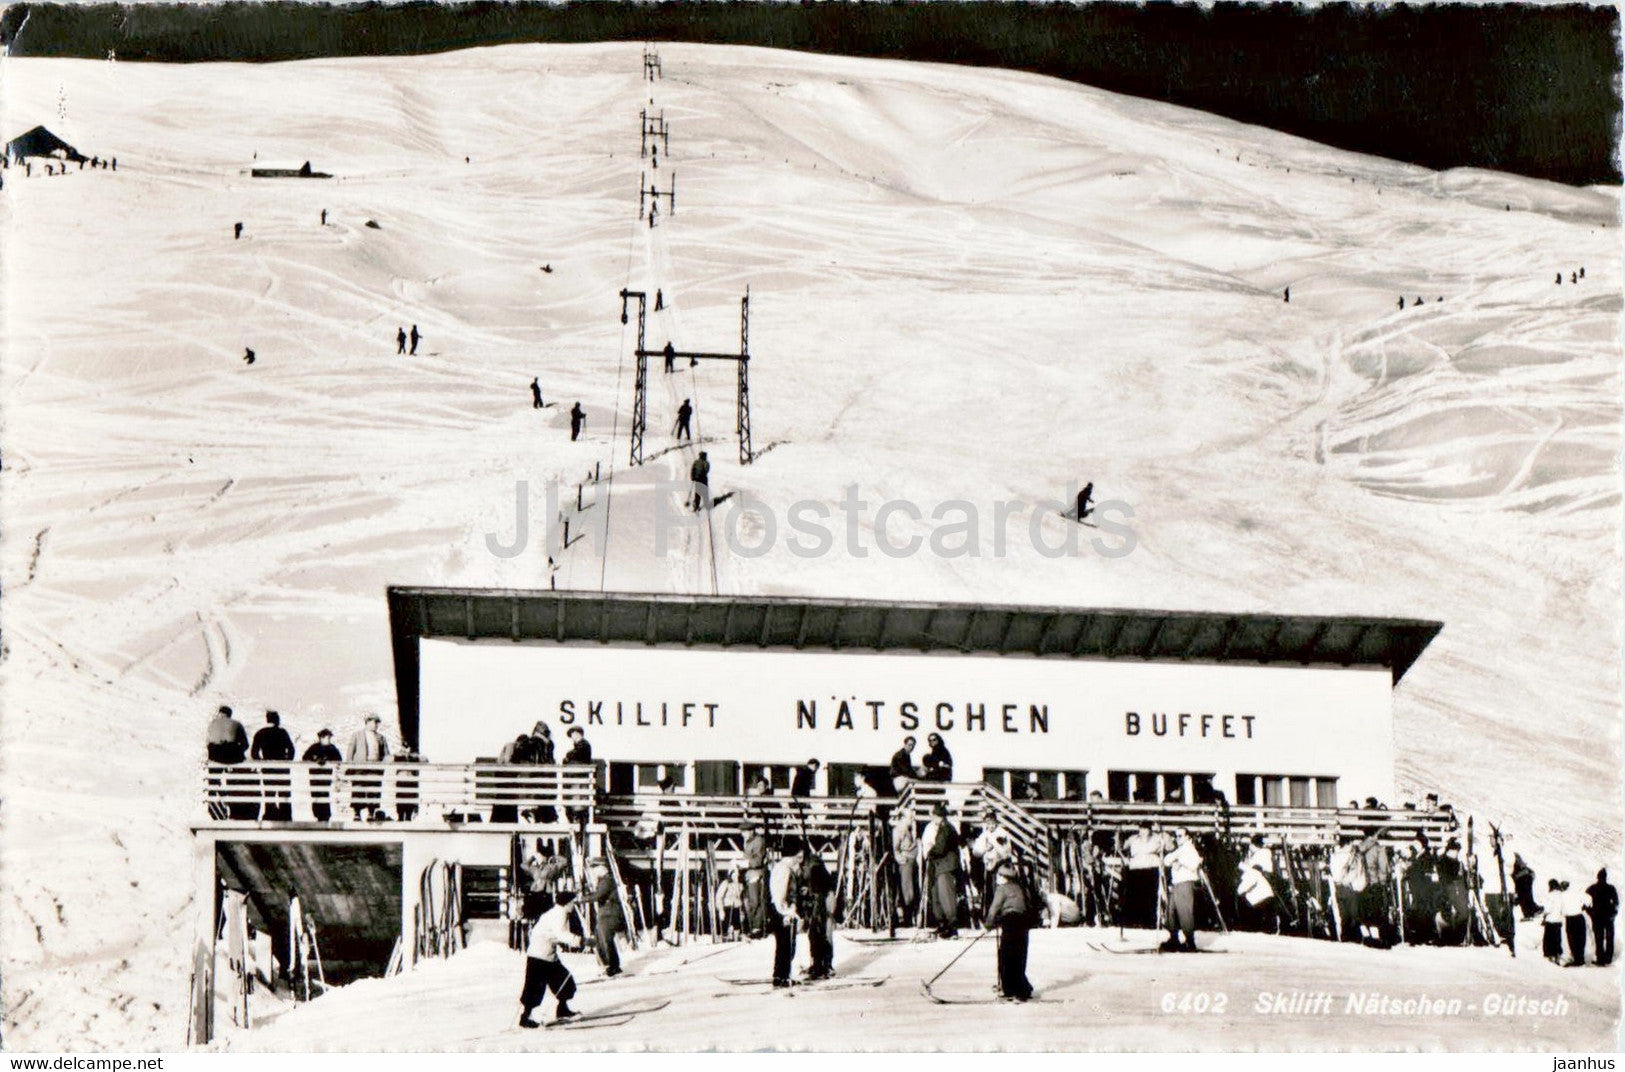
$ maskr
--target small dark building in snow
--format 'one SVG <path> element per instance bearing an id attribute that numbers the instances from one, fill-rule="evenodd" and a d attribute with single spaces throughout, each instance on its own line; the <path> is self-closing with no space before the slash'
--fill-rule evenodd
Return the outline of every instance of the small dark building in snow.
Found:
<path id="1" fill-rule="evenodd" d="M 83 161 L 89 159 L 43 126 L 37 126 L 6 143 L 5 152 L 10 159 L 17 162 L 36 157 L 51 157 L 73 161 Z"/>
<path id="2" fill-rule="evenodd" d="M 251 168 L 250 173 L 253 178 L 311 178 L 322 179 L 333 177 L 330 173 L 313 171 L 311 163 L 307 160 L 299 169 L 261 167 Z"/>

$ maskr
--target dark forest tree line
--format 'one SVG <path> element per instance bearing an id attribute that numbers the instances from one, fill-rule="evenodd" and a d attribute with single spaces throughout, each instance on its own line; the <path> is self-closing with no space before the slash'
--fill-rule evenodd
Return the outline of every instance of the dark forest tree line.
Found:
<path id="1" fill-rule="evenodd" d="M 1435 167 L 1480 166 L 1572 183 L 1619 182 L 1618 12 L 1613 6 L 1464 5 L 1295 7 L 1291 5 L 1065 4 L 887 2 L 883 3 L 625 2 L 582 0 L 565 4 L 435 3 L 328 5 L 297 3 L 15 5 L 0 15 L 0 40 L 17 56 L 69 56 L 174 62 L 287 60 L 323 56 L 414 54 L 501 43 L 637 40 L 721 43 L 1019 69 L 1198 108 L 1347 148 Z"/>

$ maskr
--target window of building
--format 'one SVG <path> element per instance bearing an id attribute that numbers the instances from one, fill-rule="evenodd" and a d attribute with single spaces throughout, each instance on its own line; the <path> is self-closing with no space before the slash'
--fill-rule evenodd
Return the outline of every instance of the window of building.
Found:
<path id="1" fill-rule="evenodd" d="M 740 763 L 731 760 L 711 761 L 702 760 L 695 763 L 695 792 L 700 795 L 721 796 L 732 796 L 741 794 L 740 779 Z"/>
<path id="2" fill-rule="evenodd" d="M 983 781 L 1015 800 L 1027 799 L 1031 792 L 1024 787 L 1030 784 L 1031 776 L 1036 774 L 1039 798 L 1043 800 L 1084 800 L 1087 795 L 1087 770 L 1026 769 L 990 768 L 983 768 Z"/>
<path id="3" fill-rule="evenodd" d="M 799 764 L 767 763 L 749 762 L 744 765 L 744 786 L 747 791 L 757 777 L 766 775 L 775 795 L 787 793 L 792 783 L 793 774 Z"/>
<path id="4" fill-rule="evenodd" d="M 1338 779 L 1334 777 L 1321 777 L 1282 775 L 1237 774 L 1236 778 L 1237 804 L 1277 807 L 1291 806 L 1300 808 L 1337 806 Z"/>
<path id="5" fill-rule="evenodd" d="M 1107 795 L 1109 800 L 1145 803 L 1211 803 L 1215 798 L 1212 773 L 1192 772 L 1163 772 L 1147 771 L 1129 772 L 1107 771 Z"/>

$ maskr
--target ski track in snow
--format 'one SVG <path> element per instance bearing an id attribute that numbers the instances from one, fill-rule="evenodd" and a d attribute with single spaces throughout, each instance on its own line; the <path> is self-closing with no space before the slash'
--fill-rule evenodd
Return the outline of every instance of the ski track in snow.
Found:
<path id="1" fill-rule="evenodd" d="M 394 701 L 384 591 L 389 583 L 547 588 L 544 487 L 556 478 L 567 512 L 583 472 L 604 468 L 556 568 L 561 587 L 734 592 L 1438 617 L 1447 627 L 1395 693 L 1401 792 L 1430 791 L 1504 826 L 1539 873 L 1580 877 L 1619 858 L 1620 276 L 1617 190 L 1575 189 L 1481 171 L 1429 172 L 1185 110 L 1019 73 L 726 48 L 668 46 L 658 96 L 674 135 L 656 182 L 680 172 L 678 210 L 652 230 L 636 222 L 636 112 L 647 99 L 635 45 L 503 47 L 424 57 L 219 66 L 7 60 L 0 65 L 6 115 L 120 160 L 120 170 L 9 180 L 0 198 L 8 304 L 0 338 L 6 623 L 0 755 L 4 757 L 8 1043 L 28 1049 L 170 1047 L 183 1038 L 189 859 L 205 720 L 216 704 L 280 709 L 302 748 L 324 724 L 342 735 Z M 751 286 L 753 427 L 760 461 L 740 469 L 732 443 L 734 368 L 716 361 L 668 378 L 652 360 L 647 466 L 627 469 L 631 328 L 617 324 L 618 289 L 663 290 L 668 307 L 649 316 L 649 344 L 731 351 L 744 287 Z M 1022 513 L 1000 558 L 990 553 L 993 502 L 1068 498 L 1082 479 L 1133 506 L 1138 548 L 1128 557 L 1047 558 L 1028 548 Z M 888 558 L 860 524 L 866 558 L 846 556 L 839 504 L 849 484 L 868 502 L 973 500 L 982 516 L 983 556 Z M 716 517 L 683 517 L 664 558 L 653 553 L 660 478 L 679 483 L 701 447 L 712 454 Z M 816 559 L 789 554 L 783 511 L 802 498 L 831 506 L 836 550 Z M 489 554 L 485 534 L 510 538 L 515 480 L 531 485 L 531 549 L 512 559 Z M 763 522 L 731 520 L 748 496 L 778 514 L 777 543 L 760 557 L 733 552 L 728 525 L 750 546 Z M 258 161 L 312 161 L 334 181 L 268 183 L 242 173 Z M 674 449 L 670 425 L 682 397 L 696 401 L 695 443 Z M 568 442 L 568 407 L 580 398 L 590 417 L 581 443 Z M 394 329 L 419 324 L 420 355 L 396 356 Z M 526 385 L 537 374 L 554 408 L 532 411 Z M 1051 543 L 1075 528 L 1052 516 L 1037 523 Z M 894 517 L 893 541 L 929 532 Z"/>

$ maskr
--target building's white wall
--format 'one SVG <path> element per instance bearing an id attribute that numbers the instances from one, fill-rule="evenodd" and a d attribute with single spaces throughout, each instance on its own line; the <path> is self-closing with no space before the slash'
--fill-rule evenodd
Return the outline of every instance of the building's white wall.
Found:
<path id="1" fill-rule="evenodd" d="M 1088 769 L 1091 786 L 1104 789 L 1106 770 L 1213 771 L 1228 794 L 1236 772 L 1339 777 L 1341 797 L 1390 796 L 1394 782 L 1390 675 L 1386 670 L 1120 662 L 986 655 L 685 649 L 438 639 L 421 640 L 420 748 L 432 762 L 461 762 L 496 754 L 504 743 L 544 718 L 563 752 L 567 727 L 581 724 L 599 759 L 655 762 L 722 759 L 798 763 L 808 760 L 884 764 L 903 737 L 937 731 L 937 703 L 949 703 L 941 731 L 956 761 L 956 778 L 974 781 L 985 767 Z M 816 727 L 798 724 L 798 701 L 816 704 Z M 983 704 L 986 722 L 969 729 L 965 709 Z M 1033 723 L 1031 706 L 1048 707 L 1048 732 Z M 1168 716 L 1168 734 L 1155 735 L 1151 715 Z M 1130 711 L 1139 714 L 1140 733 L 1127 733 Z M 902 704 L 914 703 L 912 729 Z M 851 719 L 839 719 L 843 699 Z"/>

